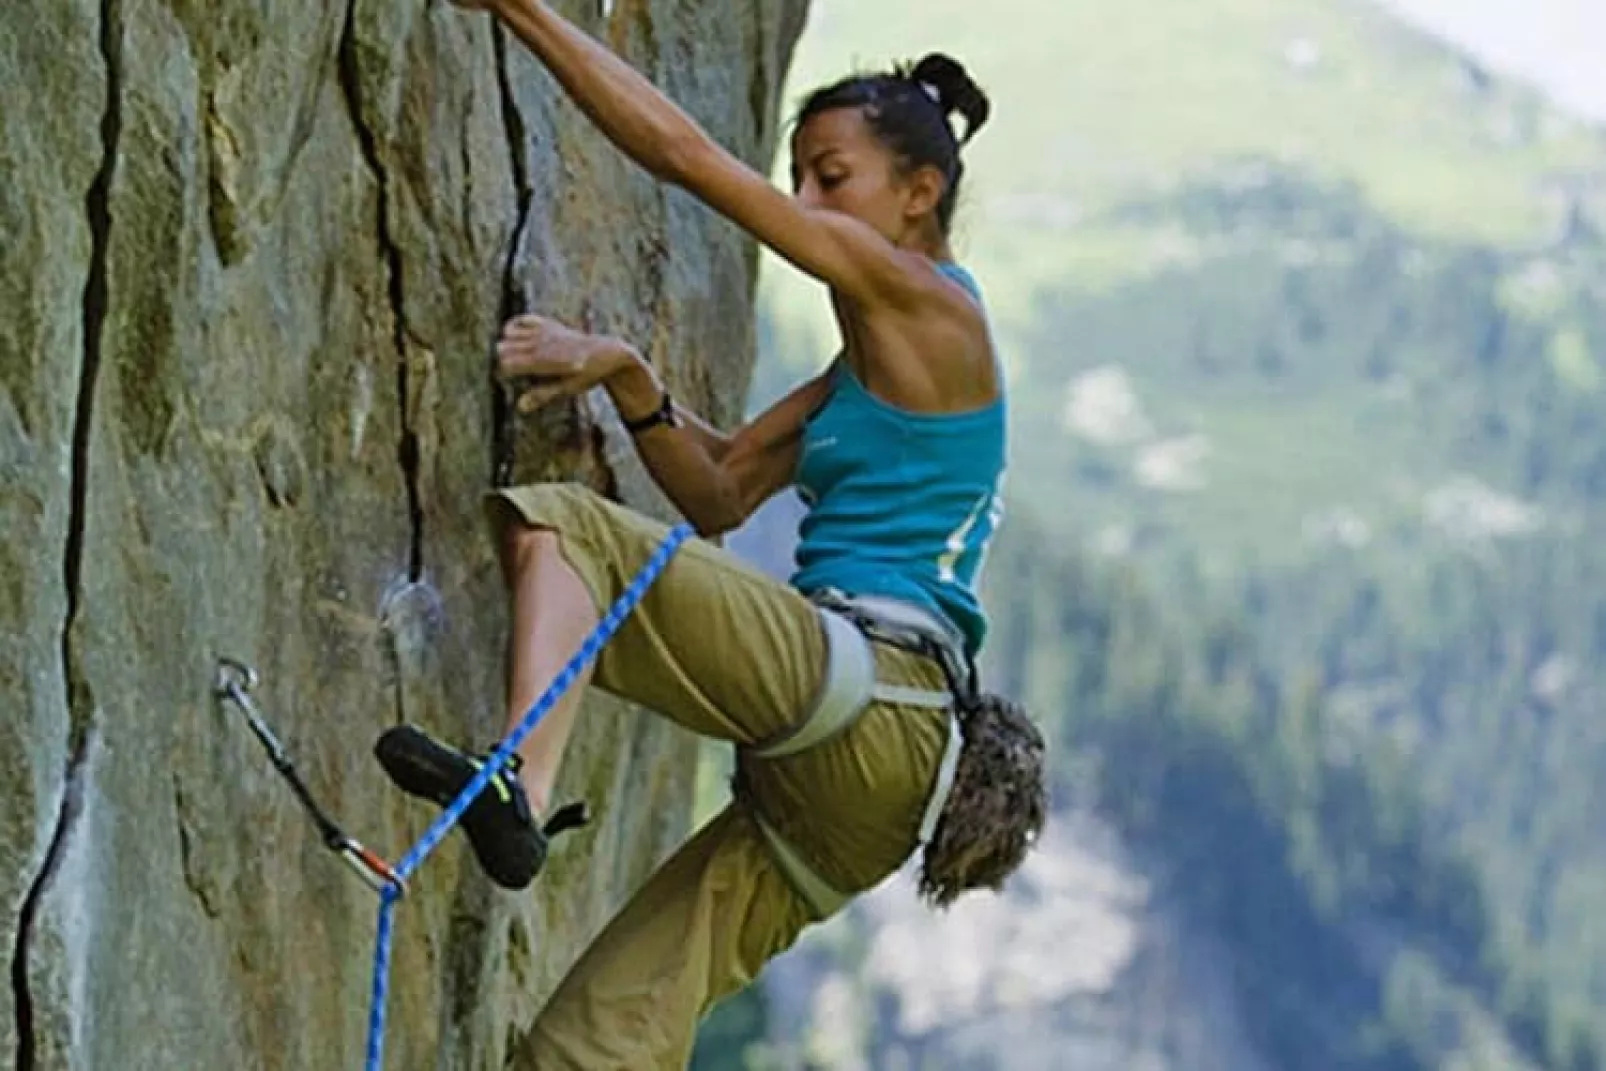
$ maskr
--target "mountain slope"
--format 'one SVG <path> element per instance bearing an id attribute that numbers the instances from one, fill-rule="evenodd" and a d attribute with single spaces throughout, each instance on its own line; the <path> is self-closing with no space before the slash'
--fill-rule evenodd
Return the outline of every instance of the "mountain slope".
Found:
<path id="1" fill-rule="evenodd" d="M 1234 161 L 1255 160 L 1309 171 L 1318 182 L 1353 183 L 1383 216 L 1426 235 L 1517 246 L 1545 240 L 1563 226 L 1577 198 L 1598 208 L 1605 197 L 1606 138 L 1525 89 L 1511 86 L 1361 0 L 1200 0 L 1189 4 L 1112 5 L 1083 0 L 1044 4 L 1029 0 L 857 3 L 816 0 L 785 93 L 794 105 L 808 89 L 857 67 L 879 67 L 932 50 L 947 50 L 965 63 L 994 100 L 994 117 L 967 152 L 969 183 L 960 231 L 961 255 L 975 264 L 1006 327 L 1031 314 L 1030 297 L 1043 284 L 1101 288 L 1166 263 L 1165 229 L 1111 227 L 1097 217 L 1129 199 L 1162 195 Z M 772 260 L 765 284 L 784 306 L 814 304 Z"/>

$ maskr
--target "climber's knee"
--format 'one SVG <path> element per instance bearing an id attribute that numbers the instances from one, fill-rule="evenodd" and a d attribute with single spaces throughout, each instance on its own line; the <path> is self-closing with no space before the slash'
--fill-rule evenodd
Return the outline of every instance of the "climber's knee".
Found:
<path id="1" fill-rule="evenodd" d="M 496 544 L 504 581 L 510 585 L 523 573 L 531 568 L 545 556 L 558 554 L 561 549 L 559 533 L 545 525 L 532 523 L 514 506 L 503 499 L 492 499 L 487 508 L 492 518 Z"/>
<path id="2" fill-rule="evenodd" d="M 576 537 L 586 542 L 594 542 L 594 536 L 606 529 L 609 504 L 602 496 L 588 487 L 575 483 L 536 483 L 511 487 L 497 488 L 486 495 L 485 501 L 488 518 L 500 552 L 507 558 L 515 558 L 514 552 L 527 552 L 531 549 L 530 530 L 544 530 Z"/>
<path id="3" fill-rule="evenodd" d="M 522 522 L 506 527 L 502 541 L 504 556 L 515 569 L 525 569 L 541 558 L 558 554 L 561 549 L 561 537 L 553 528 Z"/>

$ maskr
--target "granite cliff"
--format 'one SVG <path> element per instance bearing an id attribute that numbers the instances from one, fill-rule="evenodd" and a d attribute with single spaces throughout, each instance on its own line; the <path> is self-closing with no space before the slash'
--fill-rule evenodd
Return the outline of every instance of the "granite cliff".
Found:
<path id="1" fill-rule="evenodd" d="M 515 419 L 488 379 L 490 344 L 503 316 L 524 307 L 633 336 L 652 351 L 678 394 L 721 423 L 739 417 L 751 369 L 755 250 L 742 234 L 621 158 L 491 20 L 438 3 L 67 0 L 0 13 L 0 223 L 8 242 L 0 273 L 0 697 L 0 936 L 13 976 L 0 996 L 0 1053 L 24 1068 L 341 1068 L 361 1059 L 375 911 L 374 896 L 328 853 L 236 713 L 213 698 L 217 659 L 241 657 L 263 673 L 257 696 L 318 796 L 362 840 L 394 860 L 422 833 L 431 814 L 390 788 L 369 754 L 376 733 L 402 717 L 485 744 L 500 732 L 501 592 L 478 501 L 489 482 L 534 478 L 577 479 L 662 515 L 605 402 Z M 592 800 L 594 824 L 561 846 L 535 896 L 493 893 L 456 836 L 429 861 L 399 911 L 388 1046 L 391 1067 L 498 1067 L 576 950 L 686 829 L 696 747 L 683 733 L 596 696 L 562 789 Z M 779 88 L 803 19 L 804 0 L 744 4 L 562 3 L 663 86 L 730 148 L 767 167 L 778 132 Z"/>

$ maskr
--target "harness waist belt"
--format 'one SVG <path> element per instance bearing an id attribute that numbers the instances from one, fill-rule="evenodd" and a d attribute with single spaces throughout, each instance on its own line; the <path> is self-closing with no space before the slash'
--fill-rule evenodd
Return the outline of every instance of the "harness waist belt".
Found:
<path id="1" fill-rule="evenodd" d="M 966 653 L 963 635 L 945 619 L 916 604 L 884 596 L 851 596 L 839 590 L 827 588 L 813 593 L 810 598 L 818 605 L 842 613 L 871 638 L 934 658 L 942 668 L 952 694 L 962 702 L 974 699 L 975 685 L 974 669 Z"/>
<path id="2" fill-rule="evenodd" d="M 827 669 L 819 696 L 804 722 L 780 738 L 743 749 L 757 758 L 778 759 L 817 747 L 848 729 L 871 703 L 877 701 L 948 710 L 947 739 L 935 782 L 926 804 L 917 835 L 919 845 L 930 841 L 950 793 L 963 742 L 959 724 L 954 714 L 955 696 L 951 688 L 935 690 L 901 686 L 877 680 L 871 636 L 898 647 L 939 658 L 952 683 L 955 666 L 965 665 L 952 632 L 920 608 L 891 599 L 846 597 L 837 592 L 826 592 L 814 597 L 826 639 Z M 752 807 L 752 813 L 777 862 L 796 891 L 822 919 L 835 914 L 849 899 L 817 874 L 793 846 Z"/>

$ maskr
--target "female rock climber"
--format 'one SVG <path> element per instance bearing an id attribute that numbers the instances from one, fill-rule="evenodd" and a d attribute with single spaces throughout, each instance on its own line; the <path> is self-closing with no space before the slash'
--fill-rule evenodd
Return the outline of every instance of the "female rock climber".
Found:
<path id="1" fill-rule="evenodd" d="M 654 479 L 701 536 L 729 532 L 776 492 L 795 484 L 807 507 L 790 584 L 764 576 L 701 538 L 685 543 L 597 659 L 593 684 L 737 749 L 736 798 L 660 867 L 572 967 L 539 1016 L 521 1056 L 544 1070 L 684 1067 L 701 1016 L 846 899 L 879 883 L 923 847 L 920 894 L 940 907 L 969 889 L 1000 887 L 1036 838 L 1044 819 L 1043 740 L 1017 705 L 974 689 L 974 661 L 987 632 L 975 578 L 1000 516 L 999 487 L 1005 464 L 1005 399 L 981 297 L 973 277 L 954 261 L 947 238 L 962 174 L 960 148 L 988 118 L 989 102 L 956 61 L 933 54 L 909 69 L 849 78 L 809 96 L 791 134 L 792 197 L 732 156 L 630 66 L 538 0 L 458 0 L 495 16 L 533 52 L 606 137 L 659 180 L 679 185 L 829 288 L 843 339 L 837 360 L 754 420 L 727 436 L 672 401 L 652 366 L 630 343 L 524 314 L 507 323 L 498 344 L 499 374 L 529 388 L 523 407 L 605 388 Z M 517 725 L 667 533 L 666 527 L 574 484 L 497 488 L 485 500 L 511 597 L 506 693 L 509 726 Z M 533 880 L 568 809 L 543 822 L 580 702 L 578 684 L 543 719 L 468 810 L 461 824 L 480 865 L 495 882 L 517 890 Z M 374 750 L 389 775 L 404 791 L 444 806 L 473 778 L 485 756 L 439 742 L 414 725 L 386 731 Z M 836 704 L 857 652 L 875 689 L 867 702 Z"/>

